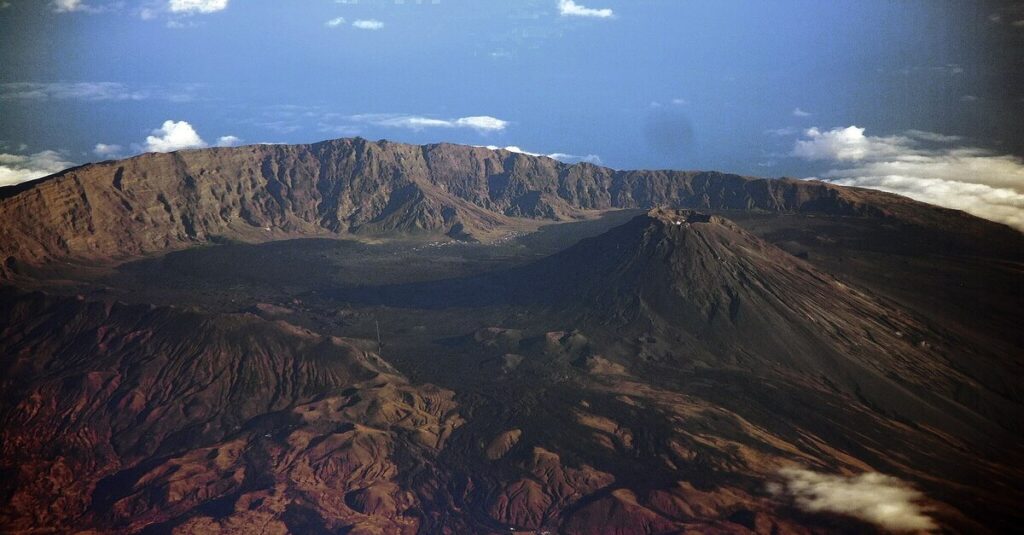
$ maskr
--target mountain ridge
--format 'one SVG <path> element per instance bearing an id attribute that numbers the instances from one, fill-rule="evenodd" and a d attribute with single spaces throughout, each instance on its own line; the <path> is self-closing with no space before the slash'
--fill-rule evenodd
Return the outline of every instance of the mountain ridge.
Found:
<path id="1" fill-rule="evenodd" d="M 461 240 L 488 240 L 501 235 L 519 219 L 562 221 L 578 217 L 585 211 L 663 206 L 712 210 L 753 210 L 886 218 L 902 223 L 947 228 L 962 242 L 989 235 L 989 241 L 1023 240 L 1024 235 L 1001 225 L 890 194 L 811 181 L 756 178 L 724 173 L 691 171 L 619 171 L 586 163 L 568 165 L 546 157 L 453 144 L 415 145 L 350 138 L 303 145 L 255 145 L 145 154 L 127 159 L 83 165 L 25 184 L 0 189 L 0 276 L 10 276 L 21 265 L 37 265 L 57 260 L 108 260 L 182 248 L 223 238 L 252 242 L 303 236 L 443 235 Z"/>

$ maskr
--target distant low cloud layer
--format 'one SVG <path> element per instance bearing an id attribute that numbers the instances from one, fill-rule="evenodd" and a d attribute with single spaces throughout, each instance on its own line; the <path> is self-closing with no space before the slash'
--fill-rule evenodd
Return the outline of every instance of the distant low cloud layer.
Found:
<path id="1" fill-rule="evenodd" d="M 366 30 L 379 30 L 384 27 L 384 23 L 378 20 L 372 19 L 361 19 L 353 21 L 352 25 L 354 28 Z"/>
<path id="2" fill-rule="evenodd" d="M 928 516 L 922 503 L 924 496 L 905 482 L 893 477 L 871 472 L 849 477 L 826 474 L 798 468 L 790 468 L 779 471 L 785 482 L 770 489 L 777 493 L 792 498 L 796 506 L 805 511 L 816 513 L 823 512 L 847 515 L 892 531 L 900 532 L 933 530 L 937 528 L 933 519 Z"/>
<path id="3" fill-rule="evenodd" d="M 410 115 L 388 114 L 362 114 L 348 117 L 352 121 L 380 126 L 420 130 L 431 128 L 466 128 L 476 130 L 480 132 L 499 131 L 504 130 L 510 122 L 489 116 L 471 116 L 452 119 L 441 119 Z"/>
<path id="4" fill-rule="evenodd" d="M 179 150 L 203 148 L 210 146 L 201 137 L 191 124 L 185 121 L 166 120 L 161 127 L 152 131 L 151 135 L 146 138 L 145 143 L 139 148 L 146 152 L 171 152 Z M 232 135 L 226 135 L 218 138 L 215 147 L 230 147 L 240 145 L 243 140 Z"/>
<path id="5" fill-rule="evenodd" d="M 99 143 L 94 146 L 93 153 L 97 156 L 103 158 L 115 158 L 121 155 L 124 149 L 121 145 Z"/>
<path id="6" fill-rule="evenodd" d="M 153 18 L 159 13 L 163 11 L 181 15 L 206 14 L 226 10 L 230 0 L 164 0 L 158 3 L 154 1 L 145 4 L 138 12 L 143 19 L 148 20 Z M 101 2 L 95 5 L 81 0 L 51 0 L 50 5 L 55 13 L 72 13 L 76 12 L 99 13 L 119 11 L 128 7 L 123 1 L 113 1 Z"/>
<path id="7" fill-rule="evenodd" d="M 52 4 L 54 11 L 60 13 L 64 13 L 84 10 L 88 8 L 79 0 L 54 0 Z"/>
<path id="8" fill-rule="evenodd" d="M 232 147 L 240 145 L 243 141 L 242 139 L 236 136 L 230 135 L 219 137 L 216 143 L 216 147 Z"/>
<path id="9" fill-rule="evenodd" d="M 575 163 L 584 162 L 599 165 L 603 164 L 600 158 L 597 154 L 579 155 L 558 152 L 546 154 L 529 152 L 524 150 L 517 146 L 507 146 L 502 148 L 510 152 L 535 156 L 544 156 L 567 163 Z M 500 146 L 489 145 L 485 147 L 492 150 L 502 149 Z"/>
<path id="10" fill-rule="evenodd" d="M 808 128 L 793 146 L 792 155 L 805 159 L 832 162 L 835 166 L 819 178 L 836 184 L 870 188 L 904 195 L 917 200 L 960 210 L 1024 230 L 1024 161 L 1014 156 L 1001 155 L 979 148 L 959 145 L 960 137 L 913 130 L 898 135 L 882 137 L 865 135 L 865 128 L 851 126 L 826 130 Z"/>
<path id="11" fill-rule="evenodd" d="M 223 10 L 228 7 L 229 0 L 170 0 L 168 6 L 170 11 L 176 13 L 211 13 Z"/>
<path id="12" fill-rule="evenodd" d="M 560 16 L 592 17 L 597 18 L 609 18 L 614 15 L 613 10 L 609 8 L 603 8 L 599 9 L 589 8 L 577 3 L 572 0 L 559 0 L 558 5 Z"/>
<path id="13" fill-rule="evenodd" d="M 46 176 L 57 172 L 72 166 L 73 164 L 67 160 L 64 155 L 56 151 L 48 150 L 29 154 L 18 154 L 0 153 L 0 186 L 7 186 Z"/>
<path id="14" fill-rule="evenodd" d="M 163 88 L 150 87 L 142 88 L 134 88 L 118 82 L 58 82 L 50 83 L 15 82 L 0 84 L 0 100 L 24 100 L 28 101 L 71 100 L 86 102 L 163 100 L 174 102 L 189 102 L 196 99 L 195 92 L 199 86 L 194 84 Z"/>
<path id="15" fill-rule="evenodd" d="M 166 120 L 159 128 L 153 130 L 143 143 L 133 143 L 127 148 L 119 144 L 97 143 L 91 152 L 97 157 L 103 159 L 114 159 L 141 152 L 170 152 L 180 150 L 202 148 L 210 146 L 187 121 Z M 27 152 L 27 147 L 23 145 L 14 153 L 0 152 L 0 186 L 8 186 L 47 176 L 76 165 L 69 161 L 64 151 L 46 150 L 28 154 L 20 154 L 16 152 Z M 222 147 L 232 147 L 240 145 L 244 140 L 232 135 L 219 136 L 213 146 Z M 0 143 L 0 149 L 6 148 L 4 144 Z"/>

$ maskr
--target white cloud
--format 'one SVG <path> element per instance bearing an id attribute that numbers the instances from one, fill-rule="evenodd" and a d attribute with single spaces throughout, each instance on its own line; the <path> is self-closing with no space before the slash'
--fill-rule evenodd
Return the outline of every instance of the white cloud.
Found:
<path id="1" fill-rule="evenodd" d="M 361 19 L 353 21 L 352 25 L 354 28 L 366 30 L 379 30 L 384 27 L 384 23 L 378 20 L 372 19 Z"/>
<path id="2" fill-rule="evenodd" d="M 912 176 L 887 175 L 885 176 L 860 176 L 848 178 L 836 178 L 828 181 L 840 185 L 862 187 L 895 193 L 909 197 L 919 201 L 961 210 L 983 218 L 1003 223 L 1024 231 L 1024 195 L 1010 188 L 998 188 L 983 184 Z"/>
<path id="3" fill-rule="evenodd" d="M 901 144 L 905 141 L 895 137 L 885 138 L 870 137 L 864 135 L 865 129 L 854 126 L 843 128 L 836 128 L 826 131 L 822 131 L 816 127 L 808 129 L 803 133 L 807 139 L 798 140 L 793 150 L 793 155 L 810 160 L 860 160 L 870 156 L 876 158 L 894 155 L 898 153 Z"/>
<path id="4" fill-rule="evenodd" d="M 892 531 L 925 531 L 937 529 L 935 522 L 925 514 L 927 508 L 922 504 L 924 496 L 903 481 L 893 477 L 871 472 L 849 477 L 819 473 L 804 469 L 789 468 L 779 471 L 786 481 L 781 487 L 773 489 L 793 498 L 797 506 L 804 511 L 837 513 L 854 517 Z"/>
<path id="5" fill-rule="evenodd" d="M 593 9 L 595 8 L 588 8 L 571 0 L 559 0 L 558 5 L 560 16 L 567 16 L 589 17 L 600 18 L 609 18 L 614 15 L 613 10 L 609 8 Z"/>
<path id="6" fill-rule="evenodd" d="M 454 127 L 467 127 L 479 130 L 503 130 L 509 123 L 506 121 L 489 116 L 471 116 L 456 119 L 454 122 Z"/>
<path id="7" fill-rule="evenodd" d="M 52 4 L 54 12 L 63 13 L 81 11 L 87 11 L 89 8 L 79 0 L 53 0 Z"/>
<path id="8" fill-rule="evenodd" d="M 599 156 L 595 154 L 590 154 L 583 156 L 557 152 L 548 154 L 536 153 L 527 151 L 517 146 L 512 146 L 500 147 L 493 145 L 489 145 L 484 147 L 493 150 L 498 150 L 502 149 L 510 152 L 532 156 L 545 156 L 566 163 L 575 163 L 584 162 L 591 163 L 595 165 L 603 165 Z"/>
<path id="9" fill-rule="evenodd" d="M 229 0 L 169 0 L 168 7 L 171 12 L 176 13 L 211 13 L 223 10 L 228 7 Z"/>
<path id="10" fill-rule="evenodd" d="M 797 107 L 792 111 L 792 115 L 798 117 L 808 117 L 812 115 L 812 114 Z"/>
<path id="11" fill-rule="evenodd" d="M 152 134 L 146 138 L 144 149 L 148 152 L 172 152 L 177 150 L 207 147 L 206 143 L 188 122 L 167 120 L 160 128 L 153 130 Z"/>
<path id="12" fill-rule="evenodd" d="M 0 186 L 7 186 L 46 176 L 71 167 L 72 163 L 65 160 L 64 156 L 57 151 L 47 150 L 28 155 L 0 153 Z"/>
<path id="13" fill-rule="evenodd" d="M 122 145 L 98 143 L 94 146 L 93 153 L 98 156 L 105 158 L 113 158 L 118 156 L 122 153 L 123 149 Z"/>
<path id="14" fill-rule="evenodd" d="M 506 128 L 509 122 L 490 116 L 472 116 L 453 119 L 439 119 L 419 116 L 388 114 L 364 114 L 349 116 L 349 120 L 388 127 L 404 128 L 412 130 L 422 130 L 428 128 L 469 128 L 481 132 L 500 131 Z"/>
<path id="15" fill-rule="evenodd" d="M 340 26 L 347 21 L 342 17 L 337 17 L 326 21 L 325 25 L 329 27 L 336 27 Z"/>
<path id="16" fill-rule="evenodd" d="M 219 147 L 233 147 L 239 145 L 243 140 L 235 136 L 231 135 L 222 136 L 217 139 L 216 146 Z"/>
<path id="17" fill-rule="evenodd" d="M 951 145 L 961 138 L 936 133 L 913 130 L 899 136 L 878 137 L 865 135 L 863 128 L 851 126 L 824 131 L 814 128 L 805 131 L 804 138 L 796 141 L 792 154 L 805 159 L 831 161 L 838 165 L 823 174 L 824 180 L 841 185 L 871 188 L 903 195 L 920 201 L 960 210 L 1024 230 L 1024 161 L 1014 156 L 996 154 L 983 149 Z"/>
<path id="18" fill-rule="evenodd" d="M 575 163 L 584 162 L 596 165 L 602 165 L 602 160 L 597 154 L 577 155 L 555 152 L 547 155 L 548 157 L 567 163 Z"/>

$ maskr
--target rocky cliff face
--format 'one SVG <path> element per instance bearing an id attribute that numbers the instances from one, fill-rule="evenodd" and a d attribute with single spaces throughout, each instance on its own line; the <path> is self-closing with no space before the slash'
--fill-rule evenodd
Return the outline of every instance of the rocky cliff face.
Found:
<path id="1" fill-rule="evenodd" d="M 807 212 L 894 217 L 909 221 L 960 221 L 955 227 L 987 228 L 997 226 L 954 212 L 931 207 L 887 194 L 804 181 L 759 179 L 719 173 L 664 171 L 617 171 L 588 164 L 567 165 L 548 158 L 449 144 L 422 146 L 344 138 L 310 145 L 262 145 L 141 155 L 131 159 L 80 166 L 38 181 L 0 190 L 0 271 L 9 275 L 19 264 L 36 264 L 64 258 L 107 260 L 184 247 L 222 237 L 254 242 L 283 237 L 387 233 L 436 233 L 460 239 L 485 239 L 497 233 L 513 217 L 565 219 L 581 210 L 665 206 L 696 208 Z"/>

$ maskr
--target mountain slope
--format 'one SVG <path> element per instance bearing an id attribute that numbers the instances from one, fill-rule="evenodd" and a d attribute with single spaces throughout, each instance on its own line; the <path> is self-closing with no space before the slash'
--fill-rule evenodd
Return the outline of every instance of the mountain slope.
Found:
<path id="1" fill-rule="evenodd" d="M 564 325 L 596 332 L 595 337 L 610 345 L 630 340 L 620 351 L 631 362 L 735 368 L 798 376 L 861 398 L 878 407 L 900 407 L 901 416 L 930 424 L 956 435 L 1012 427 L 1021 406 L 1012 402 L 1020 372 L 1003 357 L 975 349 L 967 351 L 956 337 L 889 302 L 843 283 L 806 262 L 754 236 L 726 218 L 687 210 L 655 209 L 601 235 L 583 240 L 559 253 L 522 267 L 475 276 L 422 283 L 337 289 L 333 298 L 398 307 L 424 308 L 517 306 L 543 311 Z M 986 369 L 1004 369 L 1004 374 L 977 373 Z"/>
<path id="2" fill-rule="evenodd" d="M 617 171 L 588 164 L 565 165 L 549 158 L 450 144 L 421 146 L 343 138 L 310 145 L 264 145 L 184 151 L 168 154 L 146 154 L 125 160 L 81 166 L 35 182 L 0 189 L 0 271 L 7 276 L 21 264 L 32 265 L 58 259 L 109 260 L 180 248 L 224 237 L 252 242 L 290 236 L 334 236 L 347 234 L 414 233 L 446 234 L 461 239 L 485 239 L 500 233 L 511 217 L 566 219 L 581 210 L 667 206 L 698 208 L 808 212 L 893 218 L 907 223 L 940 227 L 961 241 L 980 236 L 992 241 L 1021 241 L 1019 232 L 953 211 L 936 208 L 889 194 L 806 181 L 758 179 L 719 173 L 663 171 Z"/>
<path id="3" fill-rule="evenodd" d="M 974 533 L 1016 522 L 1019 437 L 1013 426 L 1021 404 L 958 369 L 956 361 L 978 355 L 877 297 L 845 287 L 805 262 L 752 236 L 724 218 L 687 211 L 655 210 L 555 255 L 495 273 L 451 280 L 371 288 L 331 295 L 321 287 L 252 310 L 275 321 L 246 313 L 222 314 L 110 302 L 99 289 L 89 299 L 0 290 L 0 363 L 1 527 L 8 530 L 92 528 L 100 532 L 243 533 L 265 530 L 286 533 L 500 533 L 512 530 L 574 534 L 873 532 L 864 518 L 804 511 L 785 490 L 789 469 L 844 476 L 881 471 L 922 489 L 923 526 L 937 524 Z M 387 362 L 368 350 L 378 318 L 386 330 Z M 370 328 L 342 327 L 344 337 L 315 333 L 337 315 Z M 324 299 L 325 316 L 304 318 L 296 309 L 316 310 L 316 299 Z M 312 272 L 305 262 L 290 262 L 297 275 Z M 229 261 L 217 275 L 232 281 Z"/>
<path id="4" fill-rule="evenodd" d="M 957 361 L 966 360 L 956 339 L 887 301 L 846 285 L 808 263 L 756 237 L 725 218 L 692 211 L 656 209 L 600 236 L 591 238 L 534 265 L 502 275 L 505 285 L 518 292 L 544 296 L 564 316 L 577 318 L 577 324 L 611 326 L 618 335 L 661 340 L 647 345 L 653 357 L 670 345 L 693 347 L 687 359 L 718 367 L 763 367 L 789 374 L 828 378 L 832 387 L 856 393 L 879 407 L 899 406 L 905 417 L 948 429 L 953 434 L 969 432 L 962 424 L 986 428 L 996 421 L 1010 430 L 1020 406 L 1006 401 L 1014 390 L 1012 379 L 1005 384 L 978 381 Z"/>
<path id="5" fill-rule="evenodd" d="M 244 501 L 247 507 L 234 521 L 243 531 L 260 525 L 295 531 L 353 526 L 390 533 L 415 533 L 420 521 L 404 512 L 419 508 L 426 491 L 414 495 L 410 475 L 429 471 L 433 457 L 461 422 L 451 392 L 428 386 L 411 386 L 384 361 L 347 340 L 322 336 L 282 322 L 270 322 L 248 315 L 211 316 L 174 310 L 4 291 L 1 297 L 8 306 L 0 315 L 0 384 L 1 493 L 0 528 L 5 531 L 97 529 L 108 532 L 137 532 L 147 526 L 183 527 L 187 532 L 208 532 L 217 522 L 207 516 L 222 502 Z"/>
<path id="6" fill-rule="evenodd" d="M 758 497 L 757 483 L 773 479 L 780 467 L 795 463 L 846 473 L 876 470 L 917 482 L 932 496 L 960 506 L 984 495 L 990 523 L 1012 522 L 1007 501 L 977 485 L 978 478 L 991 478 L 1001 488 L 1014 485 L 1018 472 L 999 473 L 1022 456 L 1018 423 L 1022 409 L 1017 386 L 1022 377 L 1012 355 L 997 355 L 963 344 L 959 338 L 882 298 L 844 284 L 805 261 L 755 237 L 727 219 L 692 211 L 657 209 L 545 259 L 496 273 L 422 283 L 335 289 L 333 300 L 422 312 L 427 319 L 452 314 L 503 318 L 502 323 L 444 342 L 444 353 L 459 348 L 471 369 L 446 385 L 460 390 L 476 387 L 493 402 L 487 417 L 470 419 L 464 432 L 475 436 L 488 455 L 514 464 L 507 468 L 524 479 L 514 483 L 486 473 L 493 459 L 466 475 L 497 498 L 477 504 L 495 518 L 532 529 L 565 521 L 586 533 L 602 523 L 678 527 L 658 502 L 661 491 L 686 502 L 672 485 L 698 480 L 743 496 Z M 531 446 L 577 460 L 615 479 L 586 518 L 576 519 L 552 505 L 560 499 L 556 492 L 528 483 Z M 456 373 L 439 364 L 428 376 L 438 382 Z M 979 369 L 1003 371 L 977 375 Z"/>

